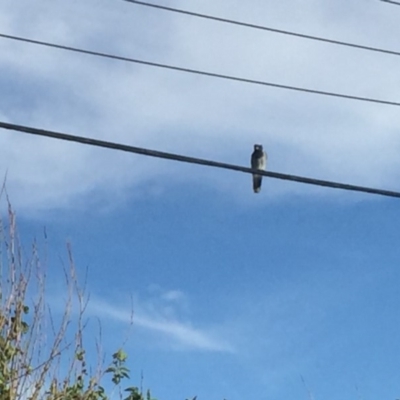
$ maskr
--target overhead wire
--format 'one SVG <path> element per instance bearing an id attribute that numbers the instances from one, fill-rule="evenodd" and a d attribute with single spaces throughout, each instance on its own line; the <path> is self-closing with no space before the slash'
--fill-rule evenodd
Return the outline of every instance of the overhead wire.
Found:
<path id="1" fill-rule="evenodd" d="M 400 102 L 379 99 L 367 97 L 351 95 L 333 92 L 306 88 L 258 80 L 211 72 L 183 67 L 167 64 L 153 62 L 144 60 L 115 55 L 68 46 L 11 35 L 0 33 L 0 38 L 8 39 L 27 43 L 79 53 L 138 64 L 188 73 L 244 83 L 271 87 L 300 92 L 320 95 L 366 102 L 375 103 L 393 106 L 400 106 Z"/>
<path id="2" fill-rule="evenodd" d="M 0 121 L 0 128 L 46 137 L 99 147 L 154 157 L 176 161 L 230 170 L 252 174 L 257 174 L 272 178 L 289 181 L 325 187 L 385 196 L 390 197 L 400 198 L 400 192 L 386 190 L 347 184 L 299 176 L 280 173 L 269 171 L 257 170 L 241 166 L 186 156 L 178 154 L 164 152 L 137 147 L 85 137 L 72 135 L 63 133 L 14 124 L 3 122 Z"/>
<path id="3" fill-rule="evenodd" d="M 389 4 L 399 5 L 400 7 L 400 2 L 393 1 L 391 0 L 381 0 L 382 2 L 391 3 Z"/>
<path id="4" fill-rule="evenodd" d="M 400 56 L 400 51 L 391 50 L 353 43 L 332 39 L 311 35 L 290 31 L 270 27 L 266 26 L 243 22 L 241 21 L 218 17 L 212 15 L 199 13 L 172 7 L 134 0 L 123 0 L 130 3 L 162 10 L 196 17 L 239 26 L 286 35 L 317 41 L 323 42 L 336 45 L 349 47 L 369 51 L 376 52 L 398 56 Z M 380 0 L 383 1 L 400 5 L 400 4 L 393 1 L 385 0 Z"/>

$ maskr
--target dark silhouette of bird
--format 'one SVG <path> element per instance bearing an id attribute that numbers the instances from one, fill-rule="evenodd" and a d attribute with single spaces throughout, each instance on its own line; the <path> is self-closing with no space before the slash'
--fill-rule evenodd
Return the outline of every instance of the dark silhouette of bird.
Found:
<path id="1" fill-rule="evenodd" d="M 259 144 L 255 144 L 254 147 L 254 151 L 251 156 L 251 168 L 254 169 L 264 170 L 266 169 L 267 159 L 267 155 L 265 151 L 263 151 L 263 146 Z M 262 179 L 262 175 L 254 174 L 253 174 L 253 187 L 254 193 L 259 193 L 261 189 Z"/>

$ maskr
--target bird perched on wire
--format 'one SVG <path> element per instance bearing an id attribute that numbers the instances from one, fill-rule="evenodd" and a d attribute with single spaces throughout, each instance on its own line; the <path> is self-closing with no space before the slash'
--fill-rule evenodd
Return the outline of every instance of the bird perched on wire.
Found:
<path id="1" fill-rule="evenodd" d="M 263 151 L 263 146 L 255 143 L 254 148 L 254 152 L 252 153 L 251 160 L 251 168 L 254 169 L 265 170 L 267 162 L 267 155 L 265 151 Z M 254 193 L 259 193 L 261 189 L 262 179 L 262 175 L 253 174 L 253 187 Z"/>

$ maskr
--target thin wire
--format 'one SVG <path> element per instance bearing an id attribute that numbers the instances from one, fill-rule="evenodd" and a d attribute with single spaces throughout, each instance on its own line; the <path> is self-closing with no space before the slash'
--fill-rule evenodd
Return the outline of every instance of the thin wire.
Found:
<path id="1" fill-rule="evenodd" d="M 191 157 L 131 146 L 105 141 L 62 133 L 2 122 L 0 120 L 0 128 L 11 130 L 47 137 L 105 148 L 139 154 L 147 156 L 207 166 L 216 168 L 220 168 L 252 174 L 254 173 L 268 177 L 278 179 L 314 185 L 319 186 L 360 192 L 391 197 L 400 198 L 400 192 L 391 191 L 340 183 L 280 173 L 269 171 L 256 170 L 240 166 Z"/>
<path id="2" fill-rule="evenodd" d="M 400 56 L 400 51 L 395 51 L 347 42 L 331 39 L 310 35 L 289 31 L 269 27 L 265 26 L 228 19 L 189 11 L 145 2 L 133 0 L 124 0 L 124 1 L 135 4 L 153 8 L 173 12 L 192 16 L 235 25 L 255 29 L 281 34 L 293 36 L 305 39 L 313 40 L 337 45 L 355 48 L 370 51 L 393 55 Z M 400 3 L 386 0 L 380 0 L 384 1 L 400 5 Z"/>
<path id="3" fill-rule="evenodd" d="M 391 3 L 389 4 L 399 5 L 400 7 L 400 3 L 395 1 L 389 0 L 381 0 L 382 2 Z"/>
<path id="4" fill-rule="evenodd" d="M 54 48 L 85 54 L 134 63 L 188 73 L 205 76 L 257 85 L 267 86 L 282 89 L 308 93 L 327 96 L 347 99 L 368 102 L 394 106 L 400 106 L 399 102 L 378 99 L 344 94 L 305 88 L 262 81 L 228 75 L 175 66 L 131 58 L 113 55 L 111 54 L 88 50 L 41 41 L 5 34 L 0 33 L 0 38 L 9 39 L 28 43 L 43 46 Z"/>

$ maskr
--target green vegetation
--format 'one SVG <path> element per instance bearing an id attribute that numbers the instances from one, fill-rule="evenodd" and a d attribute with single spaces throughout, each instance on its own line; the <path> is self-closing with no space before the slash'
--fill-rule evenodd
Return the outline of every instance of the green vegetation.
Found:
<path id="1" fill-rule="evenodd" d="M 18 238 L 16 219 L 16 214 L 8 202 L 8 215 L 4 221 L 0 221 L 0 400 L 103 400 L 117 398 L 127 400 L 154 400 L 149 390 L 144 394 L 137 386 L 122 389 L 121 385 L 129 376 L 129 370 L 126 366 L 127 355 L 121 348 L 114 353 L 109 366 L 102 366 L 100 348 L 98 344 L 98 362 L 95 368 L 88 366 L 83 339 L 84 327 L 83 317 L 86 305 L 83 292 L 78 284 L 70 246 L 66 246 L 70 264 L 64 268 L 65 284 L 67 294 L 61 319 L 53 317 L 45 299 L 46 274 L 40 261 L 36 242 L 33 243 L 28 256 L 26 256 Z M 71 320 L 72 305 L 79 310 L 76 323 Z M 102 381 L 107 382 L 112 391 L 107 395 Z"/>

